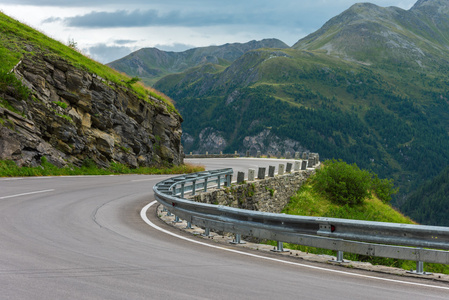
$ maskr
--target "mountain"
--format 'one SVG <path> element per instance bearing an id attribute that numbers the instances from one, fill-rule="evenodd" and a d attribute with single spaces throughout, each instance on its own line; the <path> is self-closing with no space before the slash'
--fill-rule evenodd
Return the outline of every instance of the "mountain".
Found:
<path id="1" fill-rule="evenodd" d="M 322 28 L 297 42 L 292 48 L 300 50 L 321 50 L 330 55 L 336 56 L 346 60 L 355 61 L 367 65 L 374 65 L 384 68 L 391 66 L 430 68 L 443 64 L 446 68 L 449 62 L 445 58 L 449 45 L 448 0 L 420 0 L 408 11 L 393 7 L 382 8 L 373 4 L 365 3 L 356 4 L 346 11 L 328 21 Z"/>
<path id="2" fill-rule="evenodd" d="M 400 192 L 393 203 L 400 208 L 407 200 L 407 196 L 421 184 L 437 175 L 449 162 L 449 81 L 448 13 L 448 0 L 418 1 L 409 11 L 393 7 L 382 8 L 368 3 L 354 5 L 325 24 L 322 28 L 297 42 L 291 49 L 258 49 L 246 52 L 227 67 L 211 63 L 200 65 L 179 73 L 163 77 L 154 86 L 174 99 L 177 107 L 186 120 L 183 124 L 183 142 L 186 152 L 208 152 L 260 151 L 273 154 L 279 151 L 312 151 L 320 153 L 322 159 L 339 158 L 375 172 L 382 177 L 394 178 Z"/>
<path id="3" fill-rule="evenodd" d="M 288 48 L 288 45 L 276 39 L 265 39 L 261 41 L 252 41 L 245 43 L 235 43 L 218 46 L 214 46 L 195 48 L 182 52 L 168 52 L 160 50 L 156 48 L 144 48 L 132 53 L 125 57 L 108 64 L 108 66 L 132 76 L 138 76 L 146 84 L 151 85 L 159 79 L 166 75 L 181 72 L 193 67 L 207 63 L 211 63 L 222 66 L 227 66 L 242 55 L 251 50 L 262 48 Z"/>
<path id="4" fill-rule="evenodd" d="M 401 208 L 402 211 L 421 224 L 432 225 L 449 226 L 449 221 L 448 217 L 449 209 L 448 201 L 449 189 L 449 167 L 446 167 L 440 174 L 431 180 L 429 180 L 422 185 L 413 193 L 410 196 Z"/>
<path id="5" fill-rule="evenodd" d="M 137 85 L 129 78 L 80 54 L 76 49 L 70 48 L 1 13 L 0 15 L 0 160 L 14 160 L 20 166 L 35 166 L 40 164 L 43 157 L 56 166 L 61 167 L 71 164 L 80 165 L 93 162 L 105 168 L 111 162 L 119 162 L 131 167 L 148 166 L 162 164 L 180 164 L 183 160 L 181 141 L 181 118 L 170 102 L 157 93 Z"/>

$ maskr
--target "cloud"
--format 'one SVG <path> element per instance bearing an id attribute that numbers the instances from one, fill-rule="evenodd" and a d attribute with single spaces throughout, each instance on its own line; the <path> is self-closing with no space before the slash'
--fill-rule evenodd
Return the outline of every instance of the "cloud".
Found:
<path id="1" fill-rule="evenodd" d="M 41 23 L 41 24 L 52 23 L 58 22 L 62 21 L 62 19 L 58 17 L 51 17 L 44 19 Z"/>
<path id="2" fill-rule="evenodd" d="M 105 64 L 121 58 L 129 54 L 135 50 L 134 48 L 122 46 L 109 46 L 105 44 L 101 43 L 87 48 L 82 50 L 85 52 L 93 59 Z"/>
<path id="3" fill-rule="evenodd" d="M 115 40 L 114 43 L 116 44 L 123 45 L 135 43 L 138 41 L 136 40 L 130 40 L 122 39 L 120 40 Z"/>
<path id="4" fill-rule="evenodd" d="M 143 10 L 137 9 L 132 11 L 126 10 L 116 10 L 111 12 L 105 11 L 93 11 L 87 14 L 64 18 L 63 22 L 67 27 L 91 28 L 137 27 L 154 26 L 198 27 L 239 24 L 275 24 L 282 23 L 285 18 L 281 17 L 277 17 L 271 12 L 266 11 L 254 12 L 249 14 L 245 11 L 240 13 L 236 13 L 230 10 L 228 12 L 204 11 L 190 11 L 182 12 L 178 10 L 172 10 L 166 13 L 162 13 L 156 9 Z"/>

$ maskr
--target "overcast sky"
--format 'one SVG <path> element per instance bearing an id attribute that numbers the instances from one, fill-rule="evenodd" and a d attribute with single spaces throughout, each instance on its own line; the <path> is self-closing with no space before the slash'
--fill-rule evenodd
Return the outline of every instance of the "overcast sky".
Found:
<path id="1" fill-rule="evenodd" d="M 359 1 L 342 0 L 174 0 L 11 0 L 0 0 L 0 10 L 6 14 L 17 19 L 66 44 L 70 41 L 74 41 L 82 52 L 103 63 L 107 63 L 120 58 L 140 48 L 153 47 L 168 51 L 183 51 L 189 48 L 237 42 L 245 42 L 267 38 L 277 38 L 291 46 L 303 37 L 320 28 L 326 21 L 342 12 Z M 417 0 L 372 0 L 367 1 L 383 7 L 395 6 L 409 10 Z"/>

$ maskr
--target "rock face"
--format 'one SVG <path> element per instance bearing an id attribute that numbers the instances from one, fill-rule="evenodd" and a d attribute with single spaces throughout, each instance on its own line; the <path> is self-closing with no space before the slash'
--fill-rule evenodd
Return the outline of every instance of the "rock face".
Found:
<path id="1" fill-rule="evenodd" d="M 48 160 L 56 165 L 61 166 L 71 163 L 79 165 L 88 158 L 100 166 L 106 166 L 112 161 L 122 163 L 133 167 L 157 165 L 162 163 L 179 164 L 183 162 L 183 151 L 181 143 L 181 117 L 175 112 L 171 112 L 163 102 L 154 98 L 149 98 L 149 102 L 144 101 L 131 90 L 124 86 L 119 86 L 95 75 L 78 69 L 61 59 L 48 56 L 42 57 L 24 58 L 14 70 L 15 74 L 33 93 L 32 99 L 25 101 L 19 101 L 8 95 L 2 95 L 17 111 L 22 112 L 23 116 L 4 109 L 0 109 L 0 118 L 4 120 L 0 130 L 0 159 L 12 159 L 19 165 L 39 165 L 41 156 L 46 156 Z"/>
<path id="2" fill-rule="evenodd" d="M 290 139 L 286 138 L 282 139 L 275 135 L 269 130 L 265 129 L 258 134 L 254 136 L 246 136 L 243 140 L 243 147 L 253 155 L 259 151 L 265 154 L 270 154 L 274 155 L 278 153 L 284 153 L 288 152 L 292 153 L 299 152 L 308 152 L 309 150 L 303 147 L 300 142 Z"/>

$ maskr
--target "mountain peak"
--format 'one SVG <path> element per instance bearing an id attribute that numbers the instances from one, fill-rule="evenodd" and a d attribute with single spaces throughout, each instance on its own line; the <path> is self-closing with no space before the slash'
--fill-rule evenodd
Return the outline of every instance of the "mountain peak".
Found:
<path id="1" fill-rule="evenodd" d="M 449 6 L 449 0 L 418 0 L 411 9 L 412 10 L 413 10 L 432 7 L 433 8 L 448 8 Z"/>
<path id="2" fill-rule="evenodd" d="M 445 19 L 449 13 L 449 0 L 418 0 L 415 4 L 410 10 L 412 12 L 418 15 L 423 15 L 430 18 L 434 20 L 438 19 L 437 23 L 440 23 L 440 19 Z"/>

